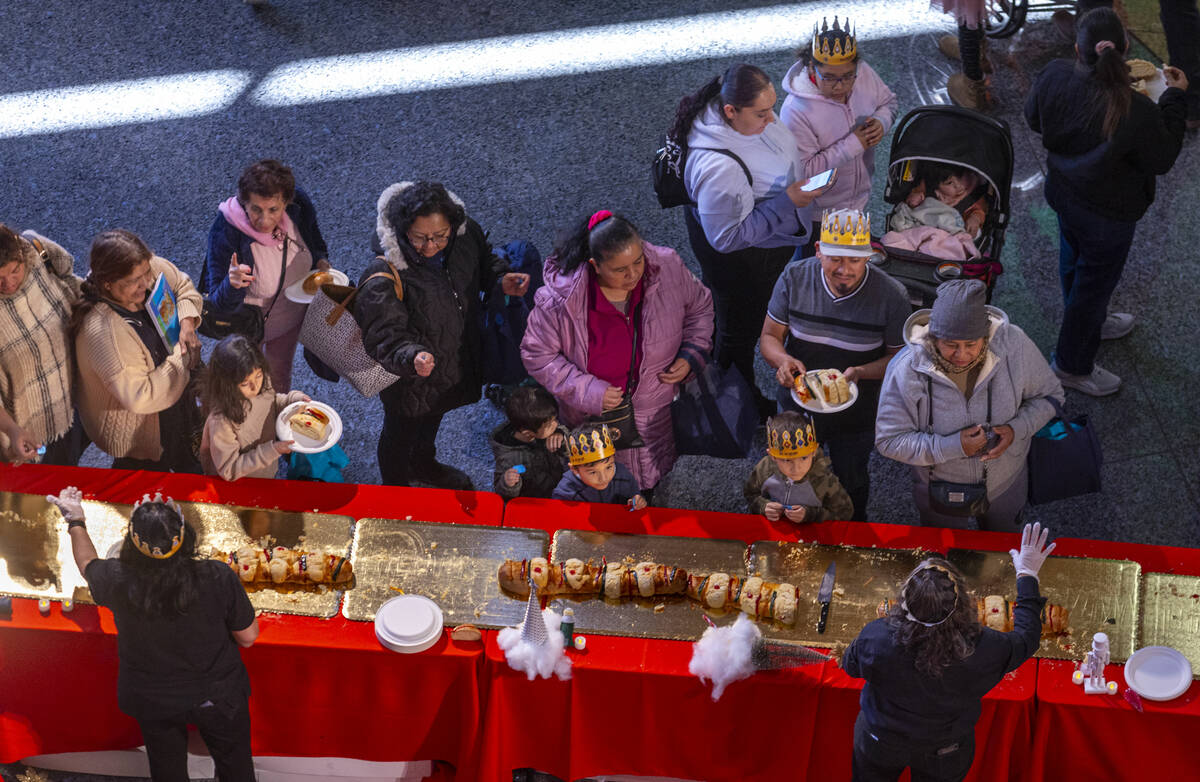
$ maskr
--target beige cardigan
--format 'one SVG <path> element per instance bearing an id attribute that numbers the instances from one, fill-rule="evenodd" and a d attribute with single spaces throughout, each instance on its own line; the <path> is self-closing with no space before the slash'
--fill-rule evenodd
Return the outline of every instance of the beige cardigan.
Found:
<path id="1" fill-rule="evenodd" d="M 274 478 L 277 472 L 279 455 L 273 446 L 277 439 L 275 426 L 277 416 L 287 405 L 305 400 L 307 396 L 298 390 L 285 394 L 267 392 L 259 394 L 247 402 L 246 417 L 242 424 L 236 424 L 220 413 L 210 413 L 206 420 L 200 452 L 200 459 L 206 475 L 217 475 L 230 482 L 242 477 Z"/>
<path id="2" fill-rule="evenodd" d="M 132 327 L 111 307 L 100 303 L 86 315 L 75 338 L 75 352 L 78 372 L 75 392 L 76 402 L 85 430 L 97 447 L 112 456 L 156 460 L 162 456 L 157 413 L 174 405 L 186 387 L 190 373 L 179 345 L 160 366 L 155 367 L 152 356 Z M 150 263 L 153 274 L 163 273 L 178 301 L 178 314 L 181 319 L 200 316 L 202 299 L 187 275 L 164 258 L 153 256 Z"/>

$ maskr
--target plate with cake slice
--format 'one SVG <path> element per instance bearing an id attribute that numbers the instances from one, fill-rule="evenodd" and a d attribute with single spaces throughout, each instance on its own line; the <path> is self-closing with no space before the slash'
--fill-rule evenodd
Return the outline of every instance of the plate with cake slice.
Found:
<path id="1" fill-rule="evenodd" d="M 292 403 L 284 408 L 276 418 L 276 435 L 279 441 L 293 440 L 292 451 L 299 453 L 319 453 L 332 447 L 341 439 L 343 427 L 342 421 L 338 413 L 330 406 L 320 402 L 311 401 Z"/>
<path id="2" fill-rule="evenodd" d="M 297 303 L 306 304 L 311 302 L 322 285 L 327 283 L 345 286 L 349 285 L 349 278 L 344 272 L 332 268 L 328 270 L 314 270 L 299 281 L 293 283 L 284 289 L 284 296 L 288 299 Z"/>
<path id="3" fill-rule="evenodd" d="M 846 378 L 840 371 L 832 369 L 809 370 L 796 376 L 791 393 L 793 400 L 805 410 L 816 413 L 835 413 L 849 408 L 858 399 L 858 388 L 856 383 Z"/>

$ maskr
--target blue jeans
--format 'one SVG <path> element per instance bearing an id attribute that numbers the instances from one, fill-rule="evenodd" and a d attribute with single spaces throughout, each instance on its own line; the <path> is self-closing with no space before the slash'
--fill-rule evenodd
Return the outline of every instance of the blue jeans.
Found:
<path id="1" fill-rule="evenodd" d="M 1070 374 L 1087 375 L 1091 373 L 1099 346 L 1101 328 L 1107 316 L 1109 301 L 1119 281 L 1132 243 L 1136 223 L 1112 220 L 1092 213 L 1086 205 L 1071 199 L 1061 199 L 1063 203 L 1056 205 L 1060 232 L 1059 273 L 1064 302 L 1064 312 L 1055 352 L 1055 360 L 1059 369 Z"/>
<path id="2" fill-rule="evenodd" d="M 975 739 L 973 731 L 958 739 L 937 747 L 917 746 L 910 742 L 873 734 L 860 711 L 854 727 L 852 778 L 854 782 L 894 782 L 906 767 L 911 769 L 911 782 L 957 782 L 967 775 L 973 762 L 975 749 Z"/>

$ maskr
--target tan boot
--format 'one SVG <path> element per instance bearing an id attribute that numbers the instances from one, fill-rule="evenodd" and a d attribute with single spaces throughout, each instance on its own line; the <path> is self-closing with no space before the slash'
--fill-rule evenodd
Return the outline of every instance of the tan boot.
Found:
<path id="1" fill-rule="evenodd" d="M 957 35 L 951 34 L 941 36 L 938 40 L 938 49 L 948 58 L 954 60 L 961 60 L 961 55 Z M 981 44 L 981 67 L 984 73 L 990 74 L 994 72 L 993 66 L 987 55 L 987 39 L 986 36 Z"/>
<path id="2" fill-rule="evenodd" d="M 947 87 L 948 93 L 952 101 L 957 105 L 978 111 L 986 111 L 991 105 L 991 99 L 987 89 L 986 80 L 971 80 L 962 72 L 950 75 Z"/>

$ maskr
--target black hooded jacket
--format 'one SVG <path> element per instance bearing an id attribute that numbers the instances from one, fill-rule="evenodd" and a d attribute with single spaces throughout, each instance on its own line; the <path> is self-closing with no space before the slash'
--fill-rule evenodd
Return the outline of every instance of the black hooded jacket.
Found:
<path id="1" fill-rule="evenodd" d="M 385 406 L 404 417 L 415 417 L 437 410 L 443 411 L 478 401 L 481 396 L 482 364 L 479 322 L 483 299 L 492 292 L 508 266 L 494 254 L 482 228 L 468 217 L 445 248 L 442 269 L 426 262 L 401 238 L 399 263 L 395 264 L 402 282 L 403 300 L 397 299 L 390 276 L 367 280 L 377 272 L 386 272 L 389 261 L 380 257 L 371 263 L 361 277 L 352 313 L 362 330 L 365 352 L 401 379 L 380 393 Z M 412 361 L 422 350 L 434 355 L 434 370 L 427 378 L 417 375 Z M 377 250 L 383 249 L 377 236 L 374 243 Z"/>

